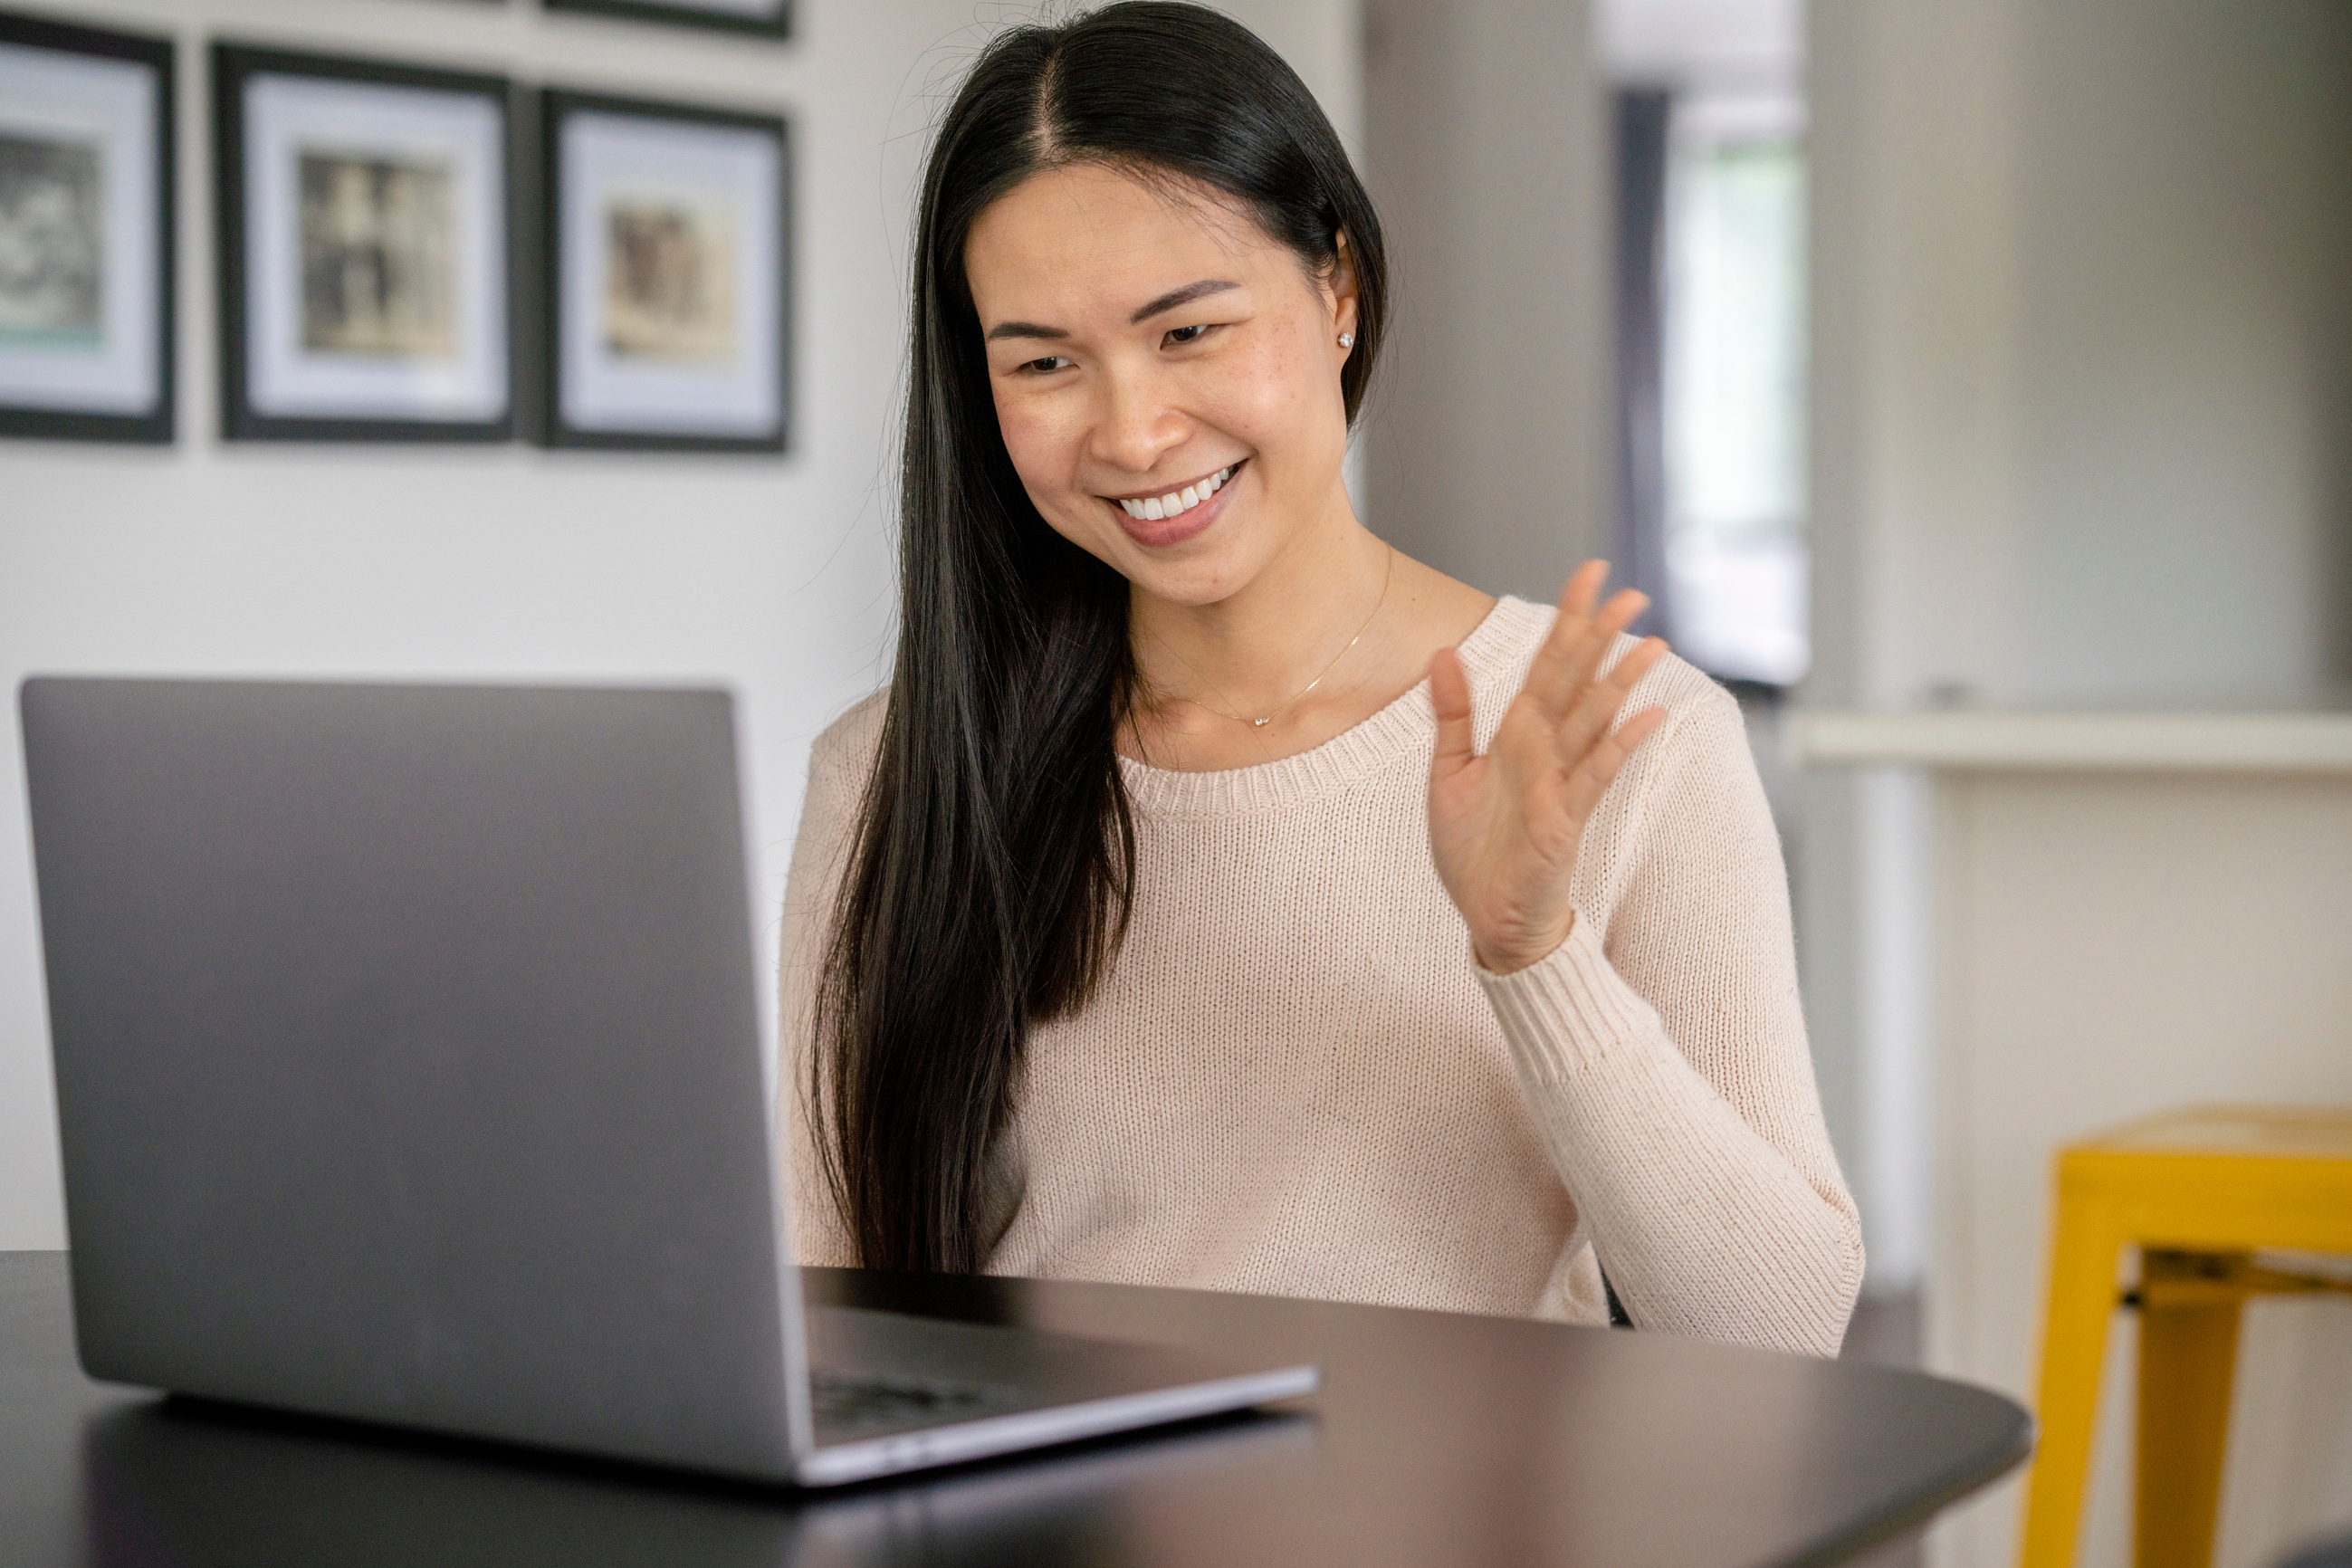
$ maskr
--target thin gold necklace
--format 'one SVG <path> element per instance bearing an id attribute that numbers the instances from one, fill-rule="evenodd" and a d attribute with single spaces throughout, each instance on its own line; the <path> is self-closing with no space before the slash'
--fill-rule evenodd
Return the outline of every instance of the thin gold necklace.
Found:
<path id="1" fill-rule="evenodd" d="M 1264 717 L 1250 720 L 1228 708 L 1217 708 L 1197 698 L 1185 698 L 1230 721 L 1261 730 L 1310 693 L 1354 647 L 1383 605 L 1391 583 L 1396 552 L 1392 545 L 1388 547 L 1381 592 L 1372 609 L 1349 640 L 1313 679 Z M 1200 673 L 1182 655 L 1160 639 L 1156 639 L 1198 677 Z M 1202 677 L 1202 684 L 1223 698 L 1222 691 Z"/>

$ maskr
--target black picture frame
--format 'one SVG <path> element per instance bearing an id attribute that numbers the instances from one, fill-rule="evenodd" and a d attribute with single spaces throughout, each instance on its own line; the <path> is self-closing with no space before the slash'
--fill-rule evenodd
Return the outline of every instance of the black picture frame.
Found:
<path id="1" fill-rule="evenodd" d="M 772 0 L 771 15 L 743 15 L 656 0 L 541 0 L 548 12 L 589 15 L 657 24 L 718 30 L 781 40 L 790 37 L 793 0 Z"/>
<path id="2" fill-rule="evenodd" d="M 229 441 L 498 443 L 513 440 L 521 426 L 519 366 L 527 342 L 524 321 L 530 313 L 518 241 L 531 210 L 517 179 L 517 87 L 506 77 L 394 61 L 302 52 L 229 41 L 215 41 L 212 47 L 215 234 L 222 437 Z M 499 290 L 499 322 L 483 340 L 495 342 L 501 363 L 494 382 L 502 396 L 498 413 L 478 417 L 278 413 L 257 408 L 254 404 L 247 215 L 247 83 L 262 75 L 479 97 L 495 115 L 497 149 L 485 164 L 499 179 L 494 237 L 499 252 L 489 272 Z"/>
<path id="3" fill-rule="evenodd" d="M 537 182 L 542 205 L 539 241 L 541 258 L 538 440 L 553 448 L 782 454 L 788 450 L 792 423 L 793 302 L 792 140 L 789 121 L 778 114 L 549 88 L 541 90 L 536 110 L 541 158 Z M 773 428 L 760 435 L 687 432 L 667 423 L 658 428 L 588 425 L 574 416 L 568 396 L 567 312 L 573 302 L 565 235 L 568 192 L 562 168 L 565 126 L 580 115 L 611 116 L 658 125 L 685 125 L 757 133 L 774 142 L 773 225 L 768 239 L 775 268 L 772 280 L 750 279 L 751 286 L 772 288 L 765 300 L 772 313 L 772 375 L 760 384 L 774 396 Z"/>
<path id="4" fill-rule="evenodd" d="M 152 372 L 155 395 L 152 405 L 142 413 L 116 413 L 16 400 L 0 391 L 0 437 L 162 445 L 176 439 L 175 46 L 171 38 L 92 28 L 0 12 L 0 44 L 130 63 L 146 68 L 152 74 Z"/>

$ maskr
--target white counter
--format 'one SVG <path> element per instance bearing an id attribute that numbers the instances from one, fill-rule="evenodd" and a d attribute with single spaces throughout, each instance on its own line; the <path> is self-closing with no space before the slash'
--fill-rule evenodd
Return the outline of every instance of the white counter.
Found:
<path id="1" fill-rule="evenodd" d="M 1801 764 L 1813 766 L 1893 764 L 1979 770 L 2321 773 L 2352 773 L 2352 713 L 2301 711 L 2229 713 L 2168 712 L 2080 712 L 1958 710 L 1928 711 L 1800 710 L 1790 715 L 1790 738 Z"/>

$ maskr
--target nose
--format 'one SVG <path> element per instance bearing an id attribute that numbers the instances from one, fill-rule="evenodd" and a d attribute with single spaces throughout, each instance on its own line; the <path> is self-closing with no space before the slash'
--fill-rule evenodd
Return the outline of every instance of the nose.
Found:
<path id="1" fill-rule="evenodd" d="M 1157 364 L 1114 364 L 1098 377 L 1097 405 L 1088 441 L 1088 457 L 1105 465 L 1137 474 L 1150 471 L 1162 454 L 1182 443 L 1191 435 L 1190 420 L 1173 406 Z"/>

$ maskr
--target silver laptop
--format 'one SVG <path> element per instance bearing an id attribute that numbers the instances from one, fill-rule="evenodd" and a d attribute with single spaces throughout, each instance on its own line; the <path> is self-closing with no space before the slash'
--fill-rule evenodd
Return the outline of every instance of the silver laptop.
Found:
<path id="1" fill-rule="evenodd" d="M 1313 1366 L 1220 1365 L 1171 1350 L 803 1304 L 789 1258 L 763 1074 L 731 703 L 719 692 L 33 679 L 20 691 L 60 1121 L 79 1358 L 91 1376 L 205 1396 L 806 1485 L 833 1484 L 1238 1409 L 1312 1391 Z"/>

